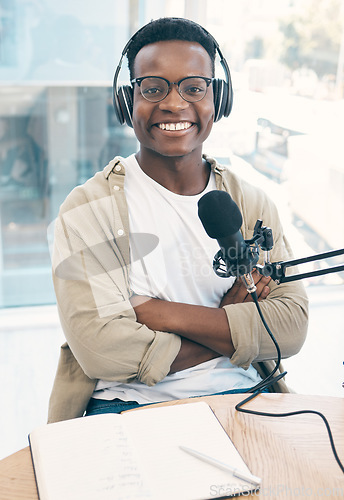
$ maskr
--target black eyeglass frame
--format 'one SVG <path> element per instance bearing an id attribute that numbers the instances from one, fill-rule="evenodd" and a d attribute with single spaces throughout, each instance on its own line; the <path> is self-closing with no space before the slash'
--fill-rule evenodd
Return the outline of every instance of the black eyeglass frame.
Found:
<path id="1" fill-rule="evenodd" d="M 171 82 L 167 79 L 163 77 L 157 76 L 148 76 L 136 78 L 130 81 L 132 85 L 135 83 L 141 88 L 142 81 L 149 78 L 153 78 L 165 81 L 168 85 L 168 90 L 165 96 L 160 99 L 153 101 L 149 99 L 141 92 L 141 95 L 149 102 L 155 103 L 160 102 L 166 98 L 170 92 L 172 84 L 177 85 L 179 95 L 187 102 L 198 102 L 202 100 L 206 96 L 209 85 L 214 81 L 214 78 L 210 78 L 196 75 L 192 76 L 185 77 L 177 82 Z M 199 99 L 190 101 L 183 96 L 180 91 L 180 84 L 184 81 L 189 79 L 193 79 L 198 78 L 204 80 L 206 84 L 206 91 L 203 96 Z"/>

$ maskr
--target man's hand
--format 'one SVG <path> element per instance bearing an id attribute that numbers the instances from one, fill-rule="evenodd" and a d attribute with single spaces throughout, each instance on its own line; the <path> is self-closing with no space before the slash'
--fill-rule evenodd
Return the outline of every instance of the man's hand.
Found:
<path id="1" fill-rule="evenodd" d="M 240 278 L 237 279 L 232 288 L 228 290 L 222 299 L 219 307 L 222 307 L 226 305 L 242 303 L 246 302 L 250 302 L 253 300 L 250 293 L 248 292 Z M 260 274 L 257 270 L 253 270 L 253 272 L 251 273 L 257 288 L 256 292 L 259 300 L 260 301 L 266 298 L 270 292 L 268 285 L 271 279 L 270 277 L 266 277 Z"/>

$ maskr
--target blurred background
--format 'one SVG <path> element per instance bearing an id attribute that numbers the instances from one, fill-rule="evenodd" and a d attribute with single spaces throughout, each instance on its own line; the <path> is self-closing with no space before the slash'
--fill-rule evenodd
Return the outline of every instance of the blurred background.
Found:
<path id="1" fill-rule="evenodd" d="M 230 66 L 234 90 L 234 106 L 230 117 L 216 123 L 203 151 L 216 157 L 252 183 L 263 188 L 275 201 L 296 257 L 304 257 L 344 246 L 344 0 L 158 0 L 0 0 L 0 379 L 4 381 L 0 417 L 0 458 L 27 445 L 27 433 L 46 420 L 48 399 L 63 338 L 58 319 L 52 282 L 50 257 L 51 227 L 60 205 L 72 188 L 85 181 L 117 155 L 126 156 L 136 151 L 137 143 L 132 130 L 117 123 L 112 107 L 112 79 L 124 46 L 132 34 L 146 22 L 164 16 L 188 17 L 201 24 L 213 34 Z M 287 381 L 294 390 L 301 393 L 344 396 L 344 328 L 342 319 L 344 300 L 344 272 L 304 280 L 310 299 L 311 313 L 308 339 L 300 354 L 284 363 L 288 371 Z M 344 263 L 343 257 L 304 265 L 302 271 Z M 124 60 L 119 83 L 128 84 L 128 74 Z M 223 78 L 222 68 L 218 64 L 216 77 Z"/>

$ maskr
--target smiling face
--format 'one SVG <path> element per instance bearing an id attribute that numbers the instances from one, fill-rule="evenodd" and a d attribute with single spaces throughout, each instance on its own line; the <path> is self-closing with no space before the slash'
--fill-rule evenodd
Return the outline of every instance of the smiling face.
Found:
<path id="1" fill-rule="evenodd" d="M 135 133 L 140 143 L 140 150 L 147 160 L 162 157 L 193 157 L 198 160 L 201 156 L 203 143 L 207 138 L 212 128 L 214 116 L 213 91 L 210 85 L 205 96 L 201 101 L 189 103 L 180 96 L 176 85 L 172 85 L 169 93 L 166 98 L 159 102 L 153 103 L 148 101 L 142 96 L 138 85 L 134 83 L 133 116 L 133 125 Z M 193 76 L 202 76 L 208 78 L 213 78 L 211 60 L 207 52 L 199 43 L 176 40 L 171 41 L 161 41 L 147 45 L 140 50 L 135 58 L 134 71 L 134 78 L 141 78 L 147 76 L 157 76 L 162 77 L 172 82 L 177 82 L 186 77 Z"/>

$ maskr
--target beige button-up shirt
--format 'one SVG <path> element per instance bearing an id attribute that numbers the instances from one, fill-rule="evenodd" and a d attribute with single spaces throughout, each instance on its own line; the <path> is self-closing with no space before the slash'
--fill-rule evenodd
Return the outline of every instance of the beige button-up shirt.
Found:
<path id="1" fill-rule="evenodd" d="M 168 374 L 171 364 L 179 352 L 181 341 L 179 336 L 172 333 L 154 331 L 136 321 L 135 312 L 130 303 L 129 268 L 129 230 L 128 213 L 124 190 L 125 171 L 120 157 L 116 157 L 100 172 L 81 186 L 75 188 L 62 205 L 56 222 L 53 258 L 53 277 L 60 319 L 67 342 L 61 347 L 60 359 L 49 405 L 49 422 L 82 416 L 98 379 L 123 382 L 138 380 L 149 386 L 156 384 Z M 274 246 L 270 256 L 272 262 L 289 260 L 293 255 L 283 232 L 276 208 L 263 191 L 247 183 L 211 158 L 206 158 L 215 174 L 217 189 L 227 191 L 238 206 L 243 217 L 242 232 L 244 239 L 251 239 L 257 218 L 273 230 Z M 305 339 L 308 319 L 308 302 L 302 282 L 285 283 L 278 285 L 270 281 L 270 295 L 261 304 L 262 312 L 281 349 L 282 357 L 288 357 L 298 353 Z M 261 321 L 254 303 L 243 303 L 225 306 L 235 351 L 231 359 L 232 363 L 245 368 L 252 363 L 264 378 L 275 366 L 276 350 Z M 289 391 L 283 380 L 275 384 L 273 390 L 280 392 Z"/>

